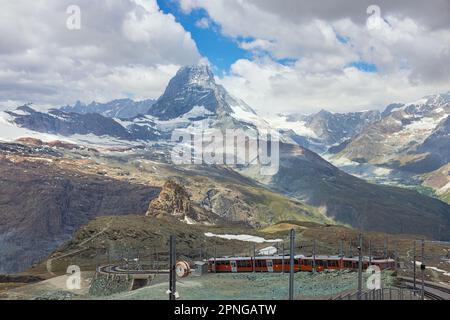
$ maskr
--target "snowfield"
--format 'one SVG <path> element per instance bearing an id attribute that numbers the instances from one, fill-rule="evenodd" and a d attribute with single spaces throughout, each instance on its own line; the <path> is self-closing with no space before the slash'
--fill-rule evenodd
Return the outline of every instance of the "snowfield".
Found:
<path id="1" fill-rule="evenodd" d="M 261 237 L 254 236 L 250 235 L 229 235 L 227 234 L 223 235 L 219 235 L 211 233 L 205 233 L 204 235 L 207 237 L 215 237 L 230 240 L 235 240 L 249 242 L 260 243 L 258 244 L 265 243 L 272 243 L 283 242 L 283 240 L 281 239 L 277 239 L 267 240 Z"/>

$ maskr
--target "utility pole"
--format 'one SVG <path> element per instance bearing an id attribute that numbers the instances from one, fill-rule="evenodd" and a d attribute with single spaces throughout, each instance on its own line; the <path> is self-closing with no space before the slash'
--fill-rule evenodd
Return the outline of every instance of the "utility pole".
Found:
<path id="1" fill-rule="evenodd" d="M 414 240 L 413 247 L 413 261 L 414 265 L 413 266 L 413 287 L 415 293 L 416 287 L 416 240 Z"/>
<path id="2" fill-rule="evenodd" d="M 173 234 L 170 237 L 170 279 L 169 296 L 169 300 L 176 300 L 176 238 Z"/>
<path id="3" fill-rule="evenodd" d="M 352 246 L 352 239 L 350 239 L 349 248 L 349 250 L 348 257 L 352 258 L 353 257 Z"/>
<path id="4" fill-rule="evenodd" d="M 394 256 L 395 270 L 397 270 L 398 262 L 398 248 L 397 243 L 395 243 L 394 248 Z"/>
<path id="5" fill-rule="evenodd" d="M 217 258 L 217 249 L 215 245 L 214 247 L 214 272 L 217 273 L 217 266 L 216 262 Z"/>
<path id="6" fill-rule="evenodd" d="M 424 282 L 425 270 L 426 266 L 424 260 L 424 254 L 425 240 L 422 240 L 421 247 L 421 269 L 422 287 L 422 300 L 424 300 Z"/>
<path id="7" fill-rule="evenodd" d="M 360 300 L 362 296 L 362 278 L 363 264 L 363 260 L 362 251 L 363 241 L 362 234 L 360 234 L 359 237 L 359 241 L 358 252 L 359 256 L 358 267 L 358 300 Z"/>
<path id="8" fill-rule="evenodd" d="M 257 272 L 256 271 L 256 243 L 253 243 L 253 273 Z"/>
<path id="9" fill-rule="evenodd" d="M 385 239 L 384 244 L 384 258 L 387 259 L 388 257 L 388 248 L 387 239 Z"/>
<path id="10" fill-rule="evenodd" d="M 316 241 L 314 238 L 313 243 L 313 273 L 316 273 Z"/>
<path id="11" fill-rule="evenodd" d="M 295 255 L 294 251 L 295 241 L 295 231 L 293 228 L 290 233 L 290 267 L 289 286 L 289 300 L 293 300 L 294 298 L 294 259 Z"/>

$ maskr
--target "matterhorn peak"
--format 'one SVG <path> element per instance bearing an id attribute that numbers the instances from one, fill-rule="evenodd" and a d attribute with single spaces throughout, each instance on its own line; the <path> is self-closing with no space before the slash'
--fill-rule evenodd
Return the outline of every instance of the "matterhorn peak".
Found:
<path id="1" fill-rule="evenodd" d="M 211 85 L 215 85 L 214 75 L 209 66 L 205 64 L 199 64 L 197 65 L 191 65 L 182 67 L 177 73 L 174 79 L 177 79 L 187 85 L 195 85 L 202 86 L 211 87 Z"/>

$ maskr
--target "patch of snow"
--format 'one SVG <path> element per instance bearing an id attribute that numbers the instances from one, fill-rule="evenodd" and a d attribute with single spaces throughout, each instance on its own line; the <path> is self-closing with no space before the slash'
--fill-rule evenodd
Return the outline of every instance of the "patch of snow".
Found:
<path id="1" fill-rule="evenodd" d="M 270 130 L 275 131 L 271 125 L 263 118 L 253 112 L 249 107 L 242 103 L 242 104 L 235 103 L 230 105 L 233 112 L 229 115 L 235 119 L 239 121 L 247 123 L 252 124 L 261 130 Z"/>
<path id="2" fill-rule="evenodd" d="M 417 121 L 414 122 L 406 126 L 405 126 L 404 130 L 411 132 L 421 132 L 425 131 L 430 132 L 436 128 L 442 120 L 446 119 L 447 115 L 443 116 L 445 117 L 437 118 L 437 119 L 429 117 L 423 118 L 421 120 Z"/>
<path id="3" fill-rule="evenodd" d="M 426 266 L 426 269 L 432 270 L 440 273 L 443 273 L 444 276 L 449 276 L 450 278 L 450 272 L 449 272 L 445 270 L 440 269 L 436 267 L 428 266 Z M 416 261 L 416 266 L 421 266 L 422 264 L 422 262 L 420 261 Z M 414 261 L 410 261 L 413 263 L 414 263 Z"/>
<path id="4" fill-rule="evenodd" d="M 352 167 L 356 167 L 360 165 L 360 164 L 349 159 L 345 157 L 340 157 L 338 158 L 334 157 L 334 155 L 333 155 L 326 154 L 321 156 L 326 160 L 330 162 L 334 165 L 338 167 L 345 167 L 349 166 Z"/>
<path id="5" fill-rule="evenodd" d="M 428 103 L 428 98 L 422 98 L 408 103 L 406 103 L 404 107 L 398 109 L 403 109 L 407 106 L 414 105 L 423 105 Z"/>
<path id="6" fill-rule="evenodd" d="M 281 242 L 284 240 L 280 239 L 277 239 L 267 240 L 261 237 L 254 236 L 250 235 L 229 235 L 227 234 L 223 235 L 219 235 L 211 233 L 205 233 L 206 238 L 207 237 L 215 237 L 230 240 L 235 240 L 248 242 L 261 243 L 272 243 Z"/>
<path id="7" fill-rule="evenodd" d="M 306 126 L 306 122 L 302 121 L 287 121 L 288 117 L 285 115 L 278 115 L 273 117 L 266 119 L 273 127 L 278 129 L 285 130 L 290 130 L 294 131 L 297 135 L 307 137 L 314 138 L 318 138 L 315 132 L 311 129 Z"/>
<path id="8" fill-rule="evenodd" d="M 48 134 L 40 133 L 24 128 L 18 126 L 14 121 L 14 117 L 5 112 L 0 112 L 0 140 L 11 142 L 21 138 L 27 137 L 36 138 L 46 142 L 50 141 L 59 140 L 57 135 Z"/>
<path id="9" fill-rule="evenodd" d="M 266 255 L 271 256 L 269 255 L 274 255 L 278 252 L 277 248 L 276 248 L 272 246 L 268 247 L 262 249 L 258 251 L 260 255 Z"/>
<path id="10" fill-rule="evenodd" d="M 23 116 L 30 115 L 30 113 L 23 110 L 18 109 L 13 111 L 14 113 L 14 114 Z"/>
<path id="11" fill-rule="evenodd" d="M 374 169 L 373 173 L 378 176 L 387 176 L 391 174 L 392 172 L 392 170 L 390 169 L 378 167 L 375 169 Z"/>
<path id="12" fill-rule="evenodd" d="M 185 223 L 189 225 L 195 225 L 196 223 L 195 221 L 187 216 L 186 215 L 183 221 Z"/>

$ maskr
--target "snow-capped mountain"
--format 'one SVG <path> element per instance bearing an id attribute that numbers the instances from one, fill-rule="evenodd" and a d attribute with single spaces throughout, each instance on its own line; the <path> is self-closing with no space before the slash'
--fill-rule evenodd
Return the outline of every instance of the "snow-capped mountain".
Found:
<path id="1" fill-rule="evenodd" d="M 204 65 L 195 65 L 181 68 L 169 84 L 163 95 L 157 101 L 153 107 L 149 110 L 148 114 L 156 118 L 160 121 L 166 121 L 173 120 L 185 117 L 190 113 L 194 113 L 197 118 L 191 118 L 192 121 L 201 120 L 202 116 L 212 117 L 217 121 L 213 125 L 220 127 L 222 122 L 226 122 L 235 121 L 240 122 L 242 126 L 248 125 L 261 127 L 268 126 L 268 123 L 258 116 L 254 110 L 241 100 L 229 94 L 224 87 L 216 83 L 214 76 L 208 66 Z"/>
<path id="2" fill-rule="evenodd" d="M 253 132 L 263 129 L 271 129 L 270 125 L 243 101 L 229 94 L 224 87 L 216 83 L 214 76 L 207 65 L 195 65 L 181 68 L 170 81 L 164 93 L 149 110 L 146 115 L 141 115 L 127 121 L 115 119 L 127 128 L 149 127 L 159 132 L 161 138 L 167 138 L 174 129 L 184 129 L 191 132 L 213 128 L 220 129 L 244 129 Z"/>
<path id="3" fill-rule="evenodd" d="M 332 113 L 322 109 L 320 112 L 310 115 L 294 114 L 280 115 L 269 120 L 270 123 L 292 138 L 298 144 L 319 153 L 324 153 L 331 147 L 336 146 L 350 139 L 360 132 L 367 126 L 379 120 L 381 117 L 380 111 L 370 111 L 346 113 Z"/>
<path id="4" fill-rule="evenodd" d="M 78 101 L 75 105 L 62 107 L 60 110 L 66 112 L 72 112 L 82 114 L 97 113 L 102 115 L 106 117 L 115 118 L 126 119 L 133 118 L 139 115 L 147 114 L 149 110 L 156 101 L 151 99 L 136 102 L 130 99 L 120 99 L 105 103 L 101 103 L 93 102 L 87 105 Z"/>
<path id="5" fill-rule="evenodd" d="M 333 159 L 347 159 L 360 163 L 369 163 L 422 173 L 437 169 L 437 164 L 436 160 L 430 161 L 429 156 L 439 157 L 440 152 L 430 153 L 432 149 L 437 150 L 449 149 L 448 140 L 441 137 L 447 135 L 447 120 L 450 114 L 450 93 L 428 96 L 415 102 L 403 104 L 394 104 L 387 107 L 380 120 L 368 126 L 359 134 L 343 145 Z M 440 162 L 447 162 L 443 158 Z M 435 165 L 430 164 L 434 161 Z"/>
<path id="6" fill-rule="evenodd" d="M 94 113 L 83 114 L 52 109 L 46 112 L 35 111 L 31 106 L 24 106 L 14 111 L 0 113 L 0 127 L 4 124 L 43 135 L 49 134 L 59 136 L 63 135 L 72 141 L 93 142 L 100 138 L 110 141 L 118 140 L 128 143 L 148 144 L 144 152 L 148 152 L 156 141 L 164 152 L 173 150 L 167 144 L 174 129 L 182 129 L 191 133 L 197 130 L 220 129 L 246 129 L 255 133 L 275 127 L 283 133 L 283 126 L 270 124 L 242 101 L 232 96 L 221 86 L 217 84 L 211 71 L 205 66 L 189 66 L 181 69 L 170 82 L 164 93 L 146 114 L 127 119 L 112 118 Z M 256 161 L 256 165 L 247 165 L 231 166 L 228 171 L 230 176 L 236 175 L 252 184 L 257 182 L 261 185 L 319 209 L 322 213 L 335 220 L 361 229 L 399 233 L 419 233 L 446 238 L 450 229 L 450 222 L 448 218 L 449 206 L 435 199 L 419 195 L 413 191 L 376 185 L 357 178 L 342 171 L 325 160 L 315 153 L 295 143 L 293 139 L 284 134 L 281 138 L 279 158 L 274 156 L 275 162 L 279 159 L 279 169 L 271 176 L 261 174 L 262 163 Z M 298 129 L 298 137 L 304 131 L 314 132 L 318 140 L 331 142 L 339 141 L 349 135 L 366 121 L 370 122 L 377 114 L 364 114 L 341 116 L 322 112 L 317 115 L 298 119 L 283 120 L 292 126 L 290 130 Z M 393 109 L 387 118 L 393 118 L 396 113 L 406 114 L 406 111 Z M 383 120 L 367 126 L 360 135 Z M 434 108 L 434 113 L 429 111 L 438 118 L 443 115 Z M 430 223 L 423 226 L 424 212 Z M 207 164 L 196 167 L 201 172 Z M 373 145 L 369 142 L 365 148 L 370 149 Z M 442 105 L 442 110 L 446 110 L 447 106 Z M 173 164 L 176 170 L 181 168 Z M 405 119 L 413 120 L 411 116 Z"/>
<path id="7" fill-rule="evenodd" d="M 209 67 L 200 65 L 182 67 L 171 80 L 163 95 L 154 104 L 152 100 L 134 102 L 130 100 L 117 100 L 104 104 L 93 103 L 88 106 L 78 102 L 74 107 L 67 106 L 60 109 L 51 109 L 46 112 L 37 111 L 30 105 L 20 107 L 16 110 L 3 113 L 3 121 L 34 132 L 70 137 L 74 135 L 85 135 L 92 134 L 96 136 L 110 137 L 126 141 L 153 142 L 170 140 L 171 134 L 175 129 L 183 129 L 191 132 L 213 128 L 222 129 L 244 129 L 251 133 L 256 133 L 262 129 L 271 129 L 270 125 L 244 102 L 230 95 L 222 86 L 217 84 Z M 132 117 L 127 117 L 133 114 L 138 114 Z"/>

